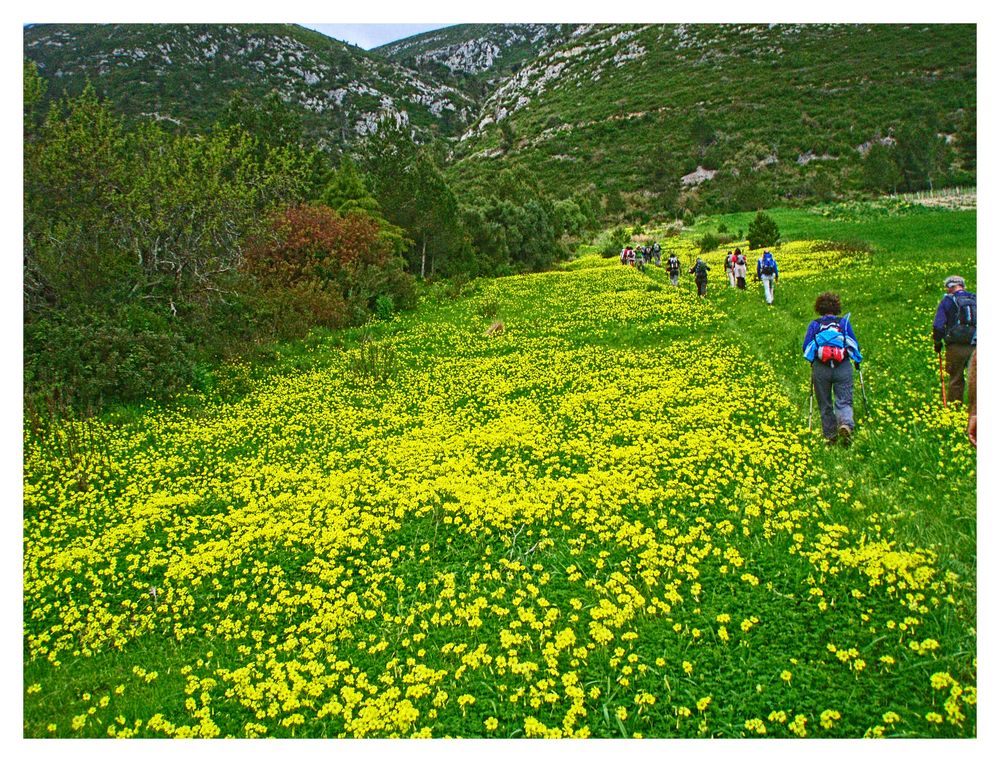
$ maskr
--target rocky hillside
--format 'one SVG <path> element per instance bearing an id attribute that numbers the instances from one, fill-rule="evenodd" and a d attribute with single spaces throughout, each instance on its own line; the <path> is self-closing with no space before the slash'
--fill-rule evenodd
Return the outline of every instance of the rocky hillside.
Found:
<path id="1" fill-rule="evenodd" d="M 873 146 L 899 146 L 913 160 L 913 134 L 929 130 L 918 147 L 935 178 L 954 185 L 975 183 L 976 33 L 975 25 L 641 25 L 503 24 L 453 26 L 405 39 L 367 52 L 295 25 L 43 25 L 24 29 L 24 51 L 49 82 L 49 95 L 79 92 L 87 80 L 129 116 L 163 120 L 197 129 L 213 122 L 237 89 L 258 97 L 275 90 L 302 111 L 307 133 L 333 148 L 349 147 L 385 117 L 410 126 L 419 141 L 443 138 L 451 146 L 449 175 L 464 187 L 488 187 L 501 168 L 525 167 L 541 187 L 558 195 L 589 188 L 615 207 L 662 209 L 678 202 L 684 207 L 754 208 L 787 199 L 820 200 L 863 188 L 863 163 Z"/>
<path id="2" fill-rule="evenodd" d="M 89 79 L 101 96 L 109 98 L 123 113 L 136 118 L 151 118 L 200 129 L 215 120 L 237 89 L 259 98 L 274 90 L 302 111 L 307 132 L 327 145 L 343 146 L 374 130 L 379 119 L 388 117 L 400 124 L 409 124 L 422 137 L 455 132 L 473 116 L 473 100 L 449 85 L 424 78 L 409 68 L 295 25 L 37 25 L 24 29 L 24 57 L 36 62 L 43 77 L 49 82 L 49 97 L 79 93 Z"/>
<path id="3" fill-rule="evenodd" d="M 571 24 L 463 24 L 417 35 L 376 48 L 373 52 L 384 56 L 390 60 L 438 79 L 452 82 L 474 96 L 486 96 L 495 84 L 515 73 L 524 65 L 570 37 L 578 26 Z"/>
<path id="4" fill-rule="evenodd" d="M 704 185 L 704 193 L 724 175 L 765 171 L 782 196 L 830 187 L 835 191 L 856 176 L 863 158 L 874 143 L 893 143 L 898 133 L 917 124 L 932 126 L 946 146 L 956 147 L 976 110 L 976 27 L 965 25 L 616 25 L 575 27 L 566 42 L 545 51 L 499 85 L 490 94 L 455 148 L 455 174 L 467 183 L 485 184 L 498 169 L 515 163 L 527 167 L 543 186 L 565 188 L 592 186 L 605 193 L 642 194 Z M 957 166 L 961 158 L 952 152 L 941 160 Z"/>

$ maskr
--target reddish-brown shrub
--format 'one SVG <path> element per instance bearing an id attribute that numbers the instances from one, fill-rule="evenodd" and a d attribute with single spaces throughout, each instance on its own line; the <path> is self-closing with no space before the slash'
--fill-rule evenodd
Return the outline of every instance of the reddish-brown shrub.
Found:
<path id="1" fill-rule="evenodd" d="M 343 216 L 323 205 L 304 204 L 280 210 L 272 217 L 270 234 L 264 239 L 255 241 L 246 251 L 246 265 L 248 270 L 271 284 L 291 285 L 306 280 L 316 280 L 324 284 L 335 281 L 342 285 L 346 269 L 358 264 L 381 266 L 387 264 L 392 255 L 390 244 L 381 237 L 379 221 L 363 213 L 353 213 Z"/>

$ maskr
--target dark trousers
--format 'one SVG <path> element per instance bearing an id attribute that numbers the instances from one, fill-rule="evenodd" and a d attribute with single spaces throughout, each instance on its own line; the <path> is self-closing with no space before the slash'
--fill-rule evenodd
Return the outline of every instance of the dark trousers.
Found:
<path id="1" fill-rule="evenodd" d="M 707 280 L 697 280 L 696 278 L 696 283 L 698 291 L 698 295 L 702 297 L 706 296 L 707 290 Z"/>
<path id="2" fill-rule="evenodd" d="M 945 354 L 945 367 L 948 377 L 947 402 L 960 401 L 964 401 L 965 383 L 965 372 L 975 346 L 963 344 L 947 344 Z"/>
<path id="3" fill-rule="evenodd" d="M 853 371 L 851 362 L 847 360 L 831 367 L 829 363 L 812 362 L 812 383 L 819 409 L 824 436 L 828 439 L 835 437 L 839 426 L 844 425 L 853 431 L 854 426 L 853 411 Z"/>

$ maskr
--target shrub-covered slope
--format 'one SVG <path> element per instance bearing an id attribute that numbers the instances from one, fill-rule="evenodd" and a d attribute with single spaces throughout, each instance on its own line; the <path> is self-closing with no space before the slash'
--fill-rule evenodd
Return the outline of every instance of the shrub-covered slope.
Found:
<path id="1" fill-rule="evenodd" d="M 373 131 L 380 117 L 411 125 L 426 138 L 429 133 L 450 133 L 454 124 L 464 123 L 472 114 L 472 101 L 453 88 L 421 77 L 413 71 L 313 31 L 295 25 L 145 24 L 84 25 L 38 25 L 24 29 L 24 57 L 36 62 L 42 75 L 50 82 L 50 97 L 79 93 L 88 80 L 122 112 L 132 117 L 163 120 L 198 129 L 208 127 L 222 112 L 235 91 L 241 90 L 258 99 L 275 89 L 303 114 L 304 127 L 315 137 L 333 145 L 346 145 Z"/>
<path id="2" fill-rule="evenodd" d="M 938 132 L 950 148 L 942 163 L 957 164 L 965 116 L 976 109 L 976 62 L 975 27 L 966 25 L 729 25 L 615 26 L 578 27 L 568 42 L 543 54 L 501 85 L 490 96 L 456 148 L 455 175 L 470 183 L 485 183 L 496 169 L 516 162 L 528 167 L 545 187 L 594 185 L 603 191 L 650 193 L 704 182 L 703 194 L 731 172 L 761 173 L 773 196 L 820 195 L 827 185 L 835 190 L 857 184 L 861 159 L 875 142 L 891 139 L 917 123 Z"/>

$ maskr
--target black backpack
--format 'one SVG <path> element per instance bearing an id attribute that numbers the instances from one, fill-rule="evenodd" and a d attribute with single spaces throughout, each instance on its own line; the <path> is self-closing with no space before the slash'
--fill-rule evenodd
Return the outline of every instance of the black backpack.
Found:
<path id="1" fill-rule="evenodd" d="M 977 316 L 976 295 L 965 292 L 961 292 L 957 294 L 949 295 L 956 307 L 956 314 L 949 322 L 942 341 L 947 344 L 971 344 L 975 342 L 977 325 Z"/>

